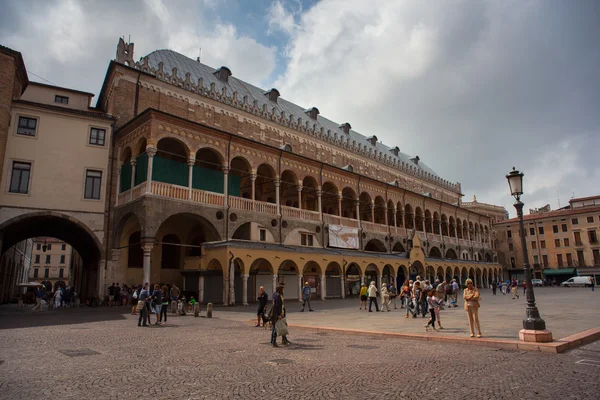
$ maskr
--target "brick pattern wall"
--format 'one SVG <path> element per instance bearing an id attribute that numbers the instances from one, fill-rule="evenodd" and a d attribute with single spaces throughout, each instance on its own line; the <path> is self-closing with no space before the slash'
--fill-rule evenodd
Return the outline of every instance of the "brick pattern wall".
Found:
<path id="1" fill-rule="evenodd" d="M 11 118 L 11 108 L 12 100 L 16 90 L 20 93 L 20 86 L 16 80 L 16 65 L 13 57 L 0 53 L 0 177 L 3 177 L 3 171 L 6 147 Z"/>

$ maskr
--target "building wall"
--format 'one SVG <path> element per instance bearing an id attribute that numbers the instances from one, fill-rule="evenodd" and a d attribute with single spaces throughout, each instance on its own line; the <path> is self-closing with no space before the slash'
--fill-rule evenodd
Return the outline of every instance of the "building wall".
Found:
<path id="1" fill-rule="evenodd" d="M 72 247 L 68 244 L 57 239 L 51 238 L 35 238 L 32 254 L 32 265 L 29 274 L 30 281 L 39 282 L 49 279 L 53 284 L 58 280 L 63 280 L 68 287 L 70 281 L 71 259 L 73 252 Z M 48 277 L 44 276 L 46 268 L 48 271 Z M 63 271 L 63 277 L 59 276 L 61 268 Z M 37 278 L 35 274 L 36 268 L 38 271 Z M 48 246 L 44 252 L 44 245 Z"/>
<path id="2" fill-rule="evenodd" d="M 15 301 L 20 292 L 16 285 L 20 283 L 26 283 L 30 269 L 33 244 L 33 240 L 29 239 L 20 242 L 3 253 L 0 265 L 0 304 Z"/>
<path id="3" fill-rule="evenodd" d="M 92 95 L 69 90 L 65 88 L 54 87 L 47 85 L 34 82 L 30 82 L 26 90 L 20 98 L 22 100 L 45 104 L 58 106 L 70 109 L 85 111 L 89 110 Z M 55 103 L 55 95 L 63 96 L 68 98 L 68 103 Z"/>
<path id="4" fill-rule="evenodd" d="M 13 116 L 7 144 L 0 194 L 0 204 L 7 206 L 104 213 L 104 208 L 110 138 L 111 124 L 97 119 L 76 117 L 69 114 L 58 113 L 40 108 L 21 105 L 16 105 L 12 111 Z M 10 193 L 12 161 L 23 161 L 32 163 L 28 194 Z M 96 200 L 84 198 L 86 170 L 102 171 L 102 186 L 100 198 Z M 32 137 L 17 134 L 19 116 L 36 118 L 38 122 L 36 136 Z M 90 130 L 93 126 L 106 130 L 106 141 L 104 146 L 89 145 Z"/>
<path id="5" fill-rule="evenodd" d="M 560 268 L 575 267 L 580 268 L 600 265 L 600 244 L 597 239 L 600 234 L 600 207 L 596 206 L 581 208 L 576 208 L 526 216 L 525 220 L 526 240 L 529 259 L 529 263 L 536 266 L 536 270 L 540 271 L 545 268 Z M 498 251 L 503 256 L 501 261 L 506 268 L 511 268 L 511 259 L 515 260 L 515 268 L 522 268 L 523 263 L 521 242 L 517 218 L 494 225 L 498 232 Z M 591 241 L 589 232 L 595 232 L 596 242 Z M 576 243 L 576 233 L 579 233 L 581 239 L 580 243 Z M 583 263 L 579 261 L 578 252 L 583 256 Z M 562 265 L 559 264 L 559 254 L 562 258 Z M 547 264 L 544 263 L 544 255 L 547 259 Z M 540 234 L 540 228 L 543 228 L 543 234 Z M 569 254 L 572 261 L 567 260 Z M 510 239 L 508 231 L 512 237 Z M 558 232 L 553 228 L 557 228 Z"/>

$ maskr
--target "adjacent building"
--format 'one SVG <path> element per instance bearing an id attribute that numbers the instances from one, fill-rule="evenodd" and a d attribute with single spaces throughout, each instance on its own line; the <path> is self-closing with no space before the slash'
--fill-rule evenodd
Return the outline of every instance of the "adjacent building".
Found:
<path id="1" fill-rule="evenodd" d="M 84 267 L 81 278 L 92 291 L 98 291 L 105 251 L 103 243 L 108 216 L 106 205 L 109 172 L 113 117 L 90 106 L 93 94 L 77 90 L 29 81 L 21 53 L 0 45 L 0 241 L 3 254 L 14 245 L 23 240 L 36 237 L 55 237 L 72 245 L 82 253 Z M 44 264 L 40 264 L 38 274 L 43 274 Z M 53 265 L 60 272 L 59 263 Z"/>
<path id="2" fill-rule="evenodd" d="M 556 278 L 559 282 L 575 275 L 592 275 L 600 279 L 600 243 L 598 237 L 600 233 L 600 196 L 571 199 L 568 206 L 552 211 L 549 206 L 534 210 L 530 210 L 530 214 L 524 216 L 526 241 L 530 265 L 534 268 L 536 278 L 543 279 L 551 279 Z M 498 233 L 498 244 L 499 260 L 511 276 L 523 277 L 523 266 L 522 250 L 518 219 L 514 218 L 494 224 L 494 228 Z"/>
<path id="3" fill-rule="evenodd" d="M 54 238 L 48 237 L 49 238 L 39 237 L 33 240 L 32 262 L 29 274 L 29 280 L 33 282 L 39 282 L 44 283 L 47 288 L 51 288 L 63 286 L 70 286 L 71 280 L 71 262 L 74 250 L 69 244 Z"/>
<path id="4" fill-rule="evenodd" d="M 0 265 L 0 304 L 10 302 L 16 300 L 20 292 L 18 284 L 28 282 L 28 278 L 32 257 L 33 239 L 27 239 L 17 243 L 5 251 L 2 255 Z"/>

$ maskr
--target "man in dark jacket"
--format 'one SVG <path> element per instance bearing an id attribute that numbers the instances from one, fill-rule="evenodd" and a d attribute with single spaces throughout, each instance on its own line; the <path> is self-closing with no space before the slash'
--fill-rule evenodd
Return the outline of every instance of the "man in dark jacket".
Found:
<path id="1" fill-rule="evenodd" d="M 261 286 L 259 290 L 260 290 L 260 293 L 257 299 L 259 303 L 258 305 L 257 316 L 257 323 L 254 327 L 260 327 L 261 325 L 261 319 L 265 316 L 268 299 L 268 296 L 265 291 L 264 286 Z"/>
<path id="2" fill-rule="evenodd" d="M 276 322 L 286 317 L 285 308 L 283 293 L 283 286 L 278 284 L 276 291 L 273 295 L 273 306 L 271 318 L 272 325 L 271 342 L 272 347 L 278 347 L 276 342 L 277 334 L 275 324 L 276 326 Z M 282 345 L 289 345 L 290 343 L 285 335 L 282 335 Z"/>

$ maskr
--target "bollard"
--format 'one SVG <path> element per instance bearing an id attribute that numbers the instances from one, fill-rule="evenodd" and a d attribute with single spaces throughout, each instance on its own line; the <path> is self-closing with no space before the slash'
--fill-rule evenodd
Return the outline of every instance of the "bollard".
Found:
<path id="1" fill-rule="evenodd" d="M 199 317 L 200 311 L 201 311 L 201 307 L 199 303 L 198 302 L 194 304 L 194 317 Z"/>
<path id="2" fill-rule="evenodd" d="M 172 301 L 171 304 L 171 313 L 176 314 L 177 312 L 177 301 Z"/>
<path id="3" fill-rule="evenodd" d="M 79 308 L 80 306 L 80 299 L 78 296 L 75 301 L 75 308 Z"/>
<path id="4" fill-rule="evenodd" d="M 20 297 L 19 296 L 17 308 L 18 310 L 22 310 L 23 308 L 23 299 Z"/>
<path id="5" fill-rule="evenodd" d="M 208 303 L 207 306 L 206 318 L 212 318 L 213 305 L 212 303 Z"/>

